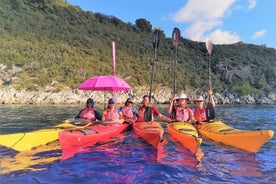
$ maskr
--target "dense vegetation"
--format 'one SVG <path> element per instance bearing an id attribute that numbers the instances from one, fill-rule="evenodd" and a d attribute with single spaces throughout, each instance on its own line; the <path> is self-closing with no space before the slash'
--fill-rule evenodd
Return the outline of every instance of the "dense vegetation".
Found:
<path id="1" fill-rule="evenodd" d="M 112 41 L 116 42 L 117 75 L 127 81 L 131 86 L 150 85 L 151 68 L 153 57 L 152 37 L 154 29 L 148 20 L 138 18 L 134 24 L 121 22 L 118 18 L 100 13 L 86 12 L 75 6 L 70 5 L 64 0 L 0 0 L 0 63 L 8 66 L 7 70 L 15 66 L 22 68 L 24 72 L 8 75 L 16 75 L 17 80 L 3 84 L 2 88 L 12 86 L 20 89 L 37 90 L 57 80 L 59 89 L 68 86 L 74 89 L 83 81 L 89 77 L 98 75 L 113 74 L 112 61 Z M 211 64 L 213 88 L 218 92 L 235 92 L 241 94 L 259 93 L 276 91 L 276 53 L 274 48 L 268 48 L 264 45 L 260 46 L 242 43 L 227 45 L 213 45 L 213 51 L 211 57 Z M 187 88 L 204 90 L 208 88 L 208 55 L 204 42 L 194 42 L 181 37 L 178 50 L 177 79 L 177 91 Z M 171 38 L 166 38 L 163 31 L 155 65 L 155 73 L 154 84 L 172 87 L 173 79 L 173 62 L 175 55 Z M 2 70 L 2 80 L 4 75 Z"/>

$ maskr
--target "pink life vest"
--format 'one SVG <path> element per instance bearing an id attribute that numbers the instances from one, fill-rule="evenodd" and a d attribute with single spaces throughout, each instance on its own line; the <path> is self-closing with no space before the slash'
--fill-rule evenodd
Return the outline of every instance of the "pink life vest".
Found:
<path id="1" fill-rule="evenodd" d="M 197 121 L 202 121 L 207 120 L 206 115 L 206 108 L 204 107 L 201 108 L 203 109 L 197 108 L 195 108 L 194 112 L 194 116 Z"/>
<path id="2" fill-rule="evenodd" d="M 93 121 L 97 120 L 96 119 L 94 109 L 95 108 L 84 108 L 81 113 L 80 116 L 81 119 L 85 119 Z"/>
<path id="3" fill-rule="evenodd" d="M 129 107 L 123 106 L 121 110 L 121 111 L 123 115 L 124 119 L 131 119 L 135 116 L 134 115 L 132 111 L 132 107 Z"/>
<path id="4" fill-rule="evenodd" d="M 190 118 L 193 114 L 193 111 L 189 108 L 183 108 L 179 106 L 175 106 L 176 112 L 176 118 L 178 121 L 182 121 L 186 122 L 190 120 Z"/>
<path id="5" fill-rule="evenodd" d="M 110 108 L 106 109 L 105 119 L 106 121 L 117 120 L 119 119 L 119 115 L 116 109 L 108 109 Z"/>

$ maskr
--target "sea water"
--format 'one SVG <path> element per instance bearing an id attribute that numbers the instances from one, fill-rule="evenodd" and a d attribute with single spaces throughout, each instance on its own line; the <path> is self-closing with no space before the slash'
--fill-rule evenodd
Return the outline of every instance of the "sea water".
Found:
<path id="1" fill-rule="evenodd" d="M 275 183 L 276 179 L 276 143 L 275 136 L 260 149 L 258 153 L 252 153 L 218 143 L 212 141 L 204 138 L 201 147 L 201 154 L 195 156 L 191 153 L 177 141 L 167 133 L 165 122 L 162 122 L 165 132 L 166 143 L 160 151 L 153 148 L 143 140 L 135 135 L 131 129 L 121 135 L 88 147 L 80 147 L 72 158 L 62 160 L 62 151 L 57 141 L 32 150 L 19 153 L 11 149 L 0 146 L 0 183 L 82 183 L 201 183 L 254 183 Z M 65 106 L 57 105 L 53 106 L 49 105 L 0 105 L 0 134 L 8 134 L 20 132 L 32 131 L 53 126 L 58 124 L 63 120 L 74 117 L 80 110 L 82 106 L 63 105 Z M 236 128 L 249 130 L 264 129 L 271 129 L 276 132 L 275 124 L 276 120 L 276 106 L 237 105 L 233 106 L 216 106 L 216 119 L 220 120 Z M 159 110 L 166 115 L 166 111 L 167 105 L 158 105 Z"/>

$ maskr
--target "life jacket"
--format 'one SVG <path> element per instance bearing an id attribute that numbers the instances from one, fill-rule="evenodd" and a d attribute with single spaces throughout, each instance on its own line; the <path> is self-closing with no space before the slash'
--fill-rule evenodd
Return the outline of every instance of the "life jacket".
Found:
<path id="1" fill-rule="evenodd" d="M 154 121 L 154 117 L 153 115 L 150 107 L 140 106 L 138 112 L 138 116 L 139 116 L 137 121 L 144 122 L 144 121 L 146 122 L 150 121 Z"/>
<path id="2" fill-rule="evenodd" d="M 91 120 L 92 121 L 96 120 L 95 112 L 94 108 L 84 108 L 81 112 L 80 114 L 80 118 L 83 119 Z"/>
<path id="3" fill-rule="evenodd" d="M 106 109 L 105 120 L 109 121 L 112 120 L 118 120 L 119 119 L 119 115 L 116 109 L 108 109 L 110 108 Z"/>
<path id="4" fill-rule="evenodd" d="M 121 109 L 121 111 L 123 115 L 124 119 L 132 119 L 134 116 L 132 109 L 132 107 L 123 106 Z"/>
<path id="5" fill-rule="evenodd" d="M 197 121 L 202 121 L 207 120 L 206 115 L 206 108 L 204 107 L 200 108 L 198 107 L 196 108 L 195 108 L 194 112 L 194 116 Z"/>
<path id="6" fill-rule="evenodd" d="M 176 114 L 176 119 L 179 121 L 184 121 L 186 122 L 190 120 L 191 114 L 193 114 L 192 110 L 189 108 L 183 108 L 179 106 L 175 106 Z"/>

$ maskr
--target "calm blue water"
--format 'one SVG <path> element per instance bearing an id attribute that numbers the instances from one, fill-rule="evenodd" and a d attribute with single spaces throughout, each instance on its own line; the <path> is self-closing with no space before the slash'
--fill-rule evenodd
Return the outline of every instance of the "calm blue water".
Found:
<path id="1" fill-rule="evenodd" d="M 200 149 L 205 155 L 201 158 L 192 154 L 180 144 L 168 135 L 167 130 L 165 134 L 168 143 L 164 145 L 162 150 L 158 152 L 145 142 L 139 138 L 130 130 L 119 136 L 111 139 L 106 142 L 102 142 L 87 148 L 83 148 L 73 157 L 63 161 L 61 159 L 62 152 L 57 142 L 47 145 L 45 149 L 38 149 L 19 154 L 15 151 L 0 146 L 0 183 L 94 183 L 211 183 L 275 183 L 276 179 L 276 142 L 275 137 L 263 146 L 257 154 L 254 154 L 231 147 L 216 143 L 210 140 L 204 139 Z M 0 134 L 7 134 L 17 132 L 31 131 L 55 125 L 66 119 L 71 118 L 80 110 L 81 106 L 34 106 L 12 105 L 2 105 L 0 108 Z M 276 132 L 275 124 L 276 120 L 276 106 L 217 106 L 217 118 L 236 128 L 253 130 L 256 129 L 271 129 Z M 162 105 L 158 107 L 161 111 L 166 112 L 166 106 Z"/>

